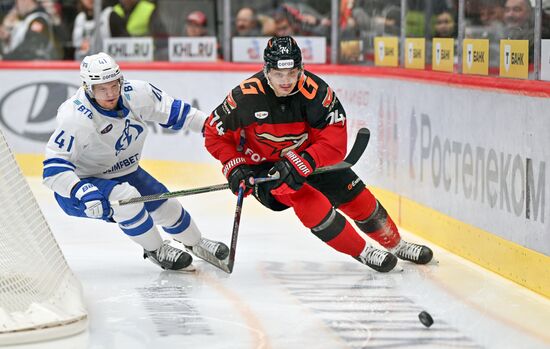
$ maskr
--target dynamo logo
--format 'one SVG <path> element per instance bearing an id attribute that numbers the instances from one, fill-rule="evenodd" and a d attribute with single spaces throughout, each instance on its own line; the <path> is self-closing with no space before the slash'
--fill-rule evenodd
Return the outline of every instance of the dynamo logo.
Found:
<path id="1" fill-rule="evenodd" d="M 144 130 L 140 125 L 134 125 L 130 124 L 130 120 L 126 119 L 125 123 L 125 127 L 122 134 L 118 139 L 115 145 L 115 149 L 116 151 L 115 155 L 117 155 L 124 150 L 128 149 L 131 144 L 133 140 L 137 140 L 139 136 Z"/>

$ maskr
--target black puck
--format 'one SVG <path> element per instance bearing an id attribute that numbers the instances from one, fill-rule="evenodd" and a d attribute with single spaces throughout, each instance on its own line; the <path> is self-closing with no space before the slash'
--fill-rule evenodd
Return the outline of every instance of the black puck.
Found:
<path id="1" fill-rule="evenodd" d="M 418 317 L 420 321 L 424 326 L 429 328 L 433 323 L 434 322 L 432 317 L 429 313 L 425 311 L 421 311 L 418 315 Z"/>

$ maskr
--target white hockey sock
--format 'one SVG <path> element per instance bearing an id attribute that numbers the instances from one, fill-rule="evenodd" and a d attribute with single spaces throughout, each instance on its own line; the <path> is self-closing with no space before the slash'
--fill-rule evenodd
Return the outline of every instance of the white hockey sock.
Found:
<path id="1" fill-rule="evenodd" d="M 158 230 L 156 226 L 154 226 L 144 233 L 139 235 L 133 236 L 129 236 L 132 240 L 142 246 L 145 250 L 150 251 L 154 251 L 158 249 L 162 245 L 163 241 Z"/>
<path id="2" fill-rule="evenodd" d="M 171 237 L 176 240 L 187 246 L 193 246 L 198 244 L 201 238 L 201 233 L 197 226 L 191 217 L 190 225 L 184 231 L 177 234 L 170 234 Z"/>

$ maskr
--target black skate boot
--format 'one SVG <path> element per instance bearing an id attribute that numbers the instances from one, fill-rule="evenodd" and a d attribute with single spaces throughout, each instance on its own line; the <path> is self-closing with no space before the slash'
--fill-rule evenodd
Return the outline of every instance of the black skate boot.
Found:
<path id="1" fill-rule="evenodd" d="M 379 272 L 389 272 L 396 266 L 397 262 L 397 258 L 392 254 L 386 251 L 376 249 L 373 246 L 367 245 L 360 255 L 354 258 L 364 264 Z"/>
<path id="2" fill-rule="evenodd" d="M 220 260 L 224 260 L 229 254 L 229 249 L 224 243 L 207 239 L 205 238 L 201 238 L 198 244 L 194 246 L 185 246 L 189 249 L 195 254 L 203 259 L 204 251 L 214 256 Z"/>
<path id="3" fill-rule="evenodd" d="M 410 261 L 417 264 L 427 264 L 432 260 L 433 254 L 432 250 L 426 246 L 407 242 L 402 239 L 397 246 L 390 251 L 403 260 Z"/>
<path id="4" fill-rule="evenodd" d="M 167 239 L 157 250 L 153 251 L 148 251 L 144 250 L 144 258 L 148 258 L 154 263 L 158 265 L 163 269 L 174 270 L 191 270 L 193 269 L 191 265 L 192 261 L 191 255 L 184 251 L 170 245 Z"/>

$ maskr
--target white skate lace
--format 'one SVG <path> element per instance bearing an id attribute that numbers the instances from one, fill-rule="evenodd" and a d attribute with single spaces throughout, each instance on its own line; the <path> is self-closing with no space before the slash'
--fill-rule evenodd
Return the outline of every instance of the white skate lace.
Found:
<path id="1" fill-rule="evenodd" d="M 418 260 L 423 246 L 412 243 L 405 242 L 405 244 L 399 250 L 398 248 L 397 254 L 398 256 L 404 259 L 413 260 Z"/>
<path id="2" fill-rule="evenodd" d="M 175 262 L 183 252 L 183 251 L 166 244 L 163 244 L 157 251 L 157 258 L 159 262 L 167 261 L 171 262 Z"/>
<path id="3" fill-rule="evenodd" d="M 388 253 L 384 251 L 375 249 L 371 247 L 366 251 L 365 256 L 361 255 L 359 257 L 361 258 L 362 262 L 366 264 L 370 264 L 378 266 L 382 266 L 383 263 Z"/>
<path id="4" fill-rule="evenodd" d="M 215 255 L 219 245 L 219 243 L 207 239 L 201 238 L 200 243 L 199 241 L 199 246 L 206 250 L 212 254 Z"/>

